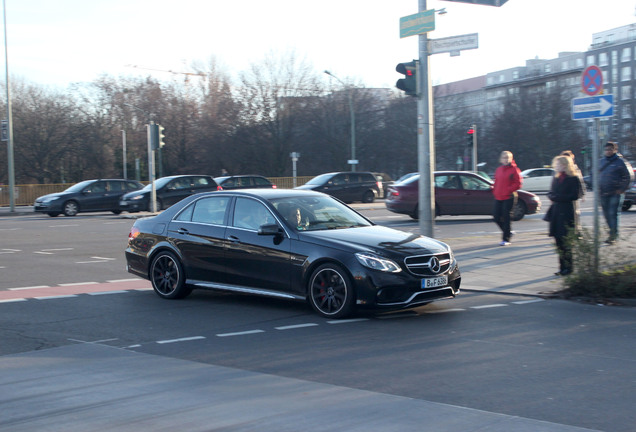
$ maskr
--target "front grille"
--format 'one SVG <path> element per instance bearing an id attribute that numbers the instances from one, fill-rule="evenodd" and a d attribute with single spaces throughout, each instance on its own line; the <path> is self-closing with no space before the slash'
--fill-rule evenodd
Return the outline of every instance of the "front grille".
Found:
<path id="1" fill-rule="evenodd" d="M 450 253 L 444 253 L 440 254 L 420 255 L 405 258 L 404 262 L 408 270 L 413 274 L 417 276 L 433 276 L 445 273 L 449 269 L 451 262 Z"/>

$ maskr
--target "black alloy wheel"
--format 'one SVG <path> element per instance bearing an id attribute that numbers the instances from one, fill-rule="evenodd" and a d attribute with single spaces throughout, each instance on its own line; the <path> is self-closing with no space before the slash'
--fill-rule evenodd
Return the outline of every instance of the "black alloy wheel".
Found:
<path id="1" fill-rule="evenodd" d="M 364 203 L 373 203 L 375 198 L 375 194 L 370 189 L 363 194 L 362 201 Z"/>
<path id="2" fill-rule="evenodd" d="M 309 300 L 314 310 L 324 317 L 331 318 L 342 318 L 347 316 L 352 312 L 354 304 L 354 297 L 353 288 L 349 278 L 346 273 L 340 266 L 331 263 L 322 265 L 315 270 L 312 275 L 309 282 Z"/>
<path id="3" fill-rule="evenodd" d="M 150 268 L 149 276 L 154 290 L 161 297 L 167 299 L 180 299 L 185 297 L 190 294 L 192 290 L 185 286 L 185 275 L 181 264 L 176 256 L 170 252 L 166 251 L 161 251 L 153 259 Z"/>
<path id="4" fill-rule="evenodd" d="M 72 201 L 67 201 L 63 206 L 63 211 L 64 215 L 69 217 L 76 216 L 79 211 L 79 206 L 77 202 L 70 200 Z"/>

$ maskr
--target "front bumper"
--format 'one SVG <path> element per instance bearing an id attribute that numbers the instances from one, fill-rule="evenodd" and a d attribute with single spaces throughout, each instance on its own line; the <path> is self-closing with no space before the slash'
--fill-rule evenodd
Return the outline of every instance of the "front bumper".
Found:
<path id="1" fill-rule="evenodd" d="M 128 201 L 120 200 L 119 202 L 119 206 L 122 211 L 134 212 L 141 211 L 146 211 L 148 207 L 147 201 L 143 200 L 132 200 Z"/>

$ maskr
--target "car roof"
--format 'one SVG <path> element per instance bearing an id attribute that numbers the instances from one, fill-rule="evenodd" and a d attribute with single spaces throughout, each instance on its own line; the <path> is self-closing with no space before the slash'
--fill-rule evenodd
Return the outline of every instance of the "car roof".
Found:
<path id="1" fill-rule="evenodd" d="M 255 188 L 253 189 L 243 189 L 222 191 L 205 192 L 197 196 L 205 195 L 212 196 L 227 195 L 238 196 L 257 197 L 266 199 L 308 196 L 325 196 L 325 194 L 310 190 L 282 189 L 259 189 Z"/>

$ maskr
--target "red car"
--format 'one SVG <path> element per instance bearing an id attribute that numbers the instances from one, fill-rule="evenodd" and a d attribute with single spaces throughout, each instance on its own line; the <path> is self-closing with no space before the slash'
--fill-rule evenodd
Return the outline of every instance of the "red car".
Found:
<path id="1" fill-rule="evenodd" d="M 494 207 L 494 198 L 492 193 L 493 183 L 479 175 L 475 173 L 463 171 L 439 171 L 434 173 L 435 183 L 435 206 L 436 216 L 447 215 L 491 215 Z M 418 188 L 419 176 L 414 176 L 390 187 L 385 201 L 387 209 L 395 213 L 406 214 L 415 219 L 418 219 Z M 512 212 L 512 220 L 516 221 L 521 219 L 527 214 L 533 214 L 539 212 L 541 205 L 539 197 L 532 193 L 522 190 L 518 192 L 518 200 Z"/>

